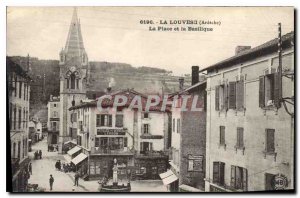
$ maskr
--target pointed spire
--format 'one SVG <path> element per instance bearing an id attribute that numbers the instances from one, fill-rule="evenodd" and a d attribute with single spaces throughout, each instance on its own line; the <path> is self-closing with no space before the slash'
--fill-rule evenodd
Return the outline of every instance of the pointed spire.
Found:
<path id="1" fill-rule="evenodd" d="M 71 22 L 67 39 L 65 48 L 65 52 L 67 56 L 75 57 L 79 57 L 81 58 L 84 53 L 85 55 L 85 50 L 84 48 L 82 36 L 81 32 L 81 28 L 77 14 L 77 8 L 75 7 L 73 11 L 73 14 Z"/>

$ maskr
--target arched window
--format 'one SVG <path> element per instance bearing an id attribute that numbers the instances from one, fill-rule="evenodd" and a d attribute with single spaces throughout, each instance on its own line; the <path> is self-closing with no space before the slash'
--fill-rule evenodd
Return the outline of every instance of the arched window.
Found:
<path id="1" fill-rule="evenodd" d="M 73 72 L 70 76 L 71 84 L 71 89 L 75 89 L 75 75 Z"/>

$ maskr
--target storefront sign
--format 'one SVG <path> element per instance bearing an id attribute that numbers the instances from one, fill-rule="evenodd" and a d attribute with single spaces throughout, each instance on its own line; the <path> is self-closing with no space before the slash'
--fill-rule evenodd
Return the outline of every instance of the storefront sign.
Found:
<path id="1" fill-rule="evenodd" d="M 97 129 L 97 135 L 125 135 L 125 130 L 123 129 Z"/>

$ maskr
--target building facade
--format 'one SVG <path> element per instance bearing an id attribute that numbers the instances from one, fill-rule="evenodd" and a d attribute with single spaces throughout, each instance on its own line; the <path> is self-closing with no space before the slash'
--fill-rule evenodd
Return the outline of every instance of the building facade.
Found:
<path id="1" fill-rule="evenodd" d="M 152 109 L 148 112 L 142 112 L 127 107 L 129 103 L 119 108 L 112 107 L 112 103 L 104 103 L 105 109 L 99 110 L 97 107 L 97 101 L 92 101 L 84 101 L 80 104 L 70 108 L 72 118 L 73 128 L 76 128 L 78 133 L 77 142 L 77 146 L 82 149 L 82 153 L 87 156 L 80 168 L 83 176 L 88 175 L 89 179 L 98 179 L 107 176 L 108 178 L 112 177 L 112 170 L 114 159 L 117 159 L 120 170 L 118 177 L 122 178 L 141 179 L 157 179 L 159 174 L 166 170 L 168 160 L 168 156 L 165 152 L 167 148 L 168 118 L 169 114 Z M 107 94 L 101 97 L 120 95 L 127 97 L 130 101 L 135 95 L 142 95 L 132 90 L 125 90 L 119 92 Z"/>
<path id="2" fill-rule="evenodd" d="M 294 39 L 294 32 L 282 36 L 282 67 L 283 74 L 281 78 L 278 70 L 279 60 L 277 38 L 252 49 L 237 50 L 235 56 L 220 62 L 205 69 L 207 73 L 207 109 L 206 172 L 205 191 L 265 191 L 278 189 L 278 180 L 284 181 L 283 189 L 294 189 L 294 118 L 293 114 L 294 110 L 293 102 L 294 98 L 294 51 L 293 47 Z M 282 78 L 282 90 L 280 84 Z M 279 93 L 282 92 L 282 100 Z"/>
<path id="3" fill-rule="evenodd" d="M 75 7 L 72 18 L 66 43 L 65 48 L 61 51 L 59 55 L 60 75 L 60 111 L 59 115 L 60 119 L 59 140 L 59 152 L 62 152 L 64 143 L 77 138 L 76 130 L 71 127 L 71 118 L 68 109 L 73 106 L 77 105 L 82 100 L 86 98 L 86 88 L 88 81 L 88 58 L 84 46 L 81 32 L 81 28 L 80 21 L 77 16 L 77 11 Z"/>
<path id="4" fill-rule="evenodd" d="M 192 66 L 192 85 L 184 90 L 183 88 L 184 78 L 179 79 L 179 84 L 180 90 L 178 93 L 172 94 L 172 98 L 176 105 L 172 107 L 172 113 L 171 154 L 169 163 L 170 165 L 170 169 L 176 178 L 171 175 L 163 179 L 164 183 L 169 185 L 169 189 L 171 192 L 182 191 L 197 192 L 204 191 L 205 165 L 206 149 L 206 114 L 205 110 L 206 94 L 206 84 L 205 80 L 199 81 L 199 66 Z M 199 110 L 194 112 L 191 108 L 194 99 L 197 101 L 196 106 Z M 187 111 L 182 110 L 186 105 Z M 189 98 L 184 102 L 185 98 Z M 174 179 L 172 181 L 168 178 Z"/>
<path id="5" fill-rule="evenodd" d="M 59 138 L 60 120 L 60 100 L 59 96 L 57 97 L 53 97 L 51 94 L 50 99 L 47 105 L 48 111 L 47 132 L 48 131 L 47 137 L 47 141 L 48 145 L 57 145 L 58 143 Z"/>
<path id="6" fill-rule="evenodd" d="M 8 58 L 7 59 L 7 65 L 9 100 L 9 120 L 10 138 L 11 158 L 11 173 L 13 192 L 24 192 L 27 190 L 28 178 L 29 178 L 28 167 L 30 160 L 28 156 L 28 143 L 29 139 L 28 134 L 29 110 L 30 90 L 30 83 L 31 79 L 28 75 L 27 72 L 22 69 L 22 67 Z"/>

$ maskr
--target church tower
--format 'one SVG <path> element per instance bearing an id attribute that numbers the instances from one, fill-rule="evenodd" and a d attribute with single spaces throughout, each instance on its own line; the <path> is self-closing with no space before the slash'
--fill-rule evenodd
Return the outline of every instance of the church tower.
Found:
<path id="1" fill-rule="evenodd" d="M 69 111 L 69 108 L 80 103 L 80 101 L 86 98 L 86 88 L 88 81 L 88 58 L 84 46 L 81 32 L 81 28 L 80 21 L 77 15 L 77 10 L 78 9 L 74 8 L 73 14 L 65 46 L 61 51 L 59 55 L 60 77 L 60 120 L 59 143 L 59 153 L 62 153 L 62 147 L 66 141 L 72 140 L 77 138 L 77 131 L 73 127 L 71 120 L 71 115 Z"/>

